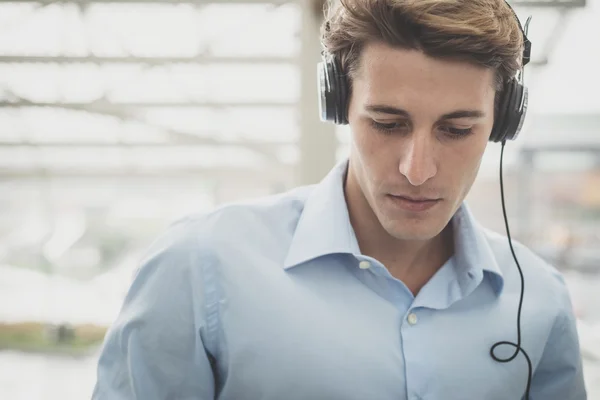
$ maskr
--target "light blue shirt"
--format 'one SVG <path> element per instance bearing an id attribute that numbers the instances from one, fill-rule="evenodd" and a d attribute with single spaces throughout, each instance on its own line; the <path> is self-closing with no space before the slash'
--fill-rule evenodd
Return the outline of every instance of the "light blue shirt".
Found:
<path id="1" fill-rule="evenodd" d="M 515 341 L 520 279 L 505 237 L 481 228 L 464 204 L 452 219 L 456 247 L 454 255 L 415 296 L 377 260 L 361 254 L 348 214 L 343 191 L 343 177 L 348 163 L 341 163 L 319 184 L 268 198 L 225 206 L 205 215 L 190 217 L 175 224 L 153 245 L 134 279 L 118 318 L 107 335 L 99 361 L 93 400 L 368 400 L 468 400 L 521 399 L 527 383 L 527 365 L 522 354 L 510 363 L 499 363 L 490 358 L 490 347 L 499 340 Z M 515 248 L 525 276 L 526 289 L 522 317 L 523 346 L 531 358 L 534 369 L 531 400 L 582 400 L 586 398 L 575 322 L 567 290 L 560 274 L 518 243 Z"/>

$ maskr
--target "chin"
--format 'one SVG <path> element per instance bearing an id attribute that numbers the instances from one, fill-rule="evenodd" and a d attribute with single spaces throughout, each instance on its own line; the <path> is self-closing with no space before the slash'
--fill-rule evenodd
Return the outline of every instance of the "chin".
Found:
<path id="1" fill-rule="evenodd" d="M 404 240 L 427 241 L 439 235 L 447 225 L 450 218 L 445 218 L 439 215 L 439 211 L 432 213 L 427 212 L 417 217 L 395 215 L 392 217 L 384 214 L 380 214 L 379 222 L 386 232 L 391 236 L 399 240 Z"/>
<path id="2" fill-rule="evenodd" d="M 421 226 L 407 225 L 399 223 L 395 223 L 389 224 L 383 226 L 388 234 L 396 239 L 406 241 L 427 241 L 432 239 L 439 235 L 444 228 L 429 226 Z"/>

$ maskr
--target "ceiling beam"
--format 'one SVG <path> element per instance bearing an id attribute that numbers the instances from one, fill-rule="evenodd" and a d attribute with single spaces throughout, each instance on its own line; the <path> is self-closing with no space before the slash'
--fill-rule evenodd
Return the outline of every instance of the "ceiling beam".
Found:
<path id="1" fill-rule="evenodd" d="M 221 146 L 226 145 L 223 141 L 218 139 L 218 133 L 210 137 L 206 131 L 204 136 L 199 136 L 195 134 L 157 125 L 146 120 L 142 117 L 136 116 L 133 107 L 124 106 L 120 103 L 115 104 L 106 102 L 105 100 L 98 100 L 87 103 L 37 103 L 22 99 L 18 99 L 17 101 L 11 102 L 0 102 L 0 109 L 3 103 L 8 107 L 22 108 L 29 107 L 50 107 L 97 114 L 117 118 L 123 121 L 133 121 L 146 125 L 164 132 L 170 140 L 170 144 L 174 146 L 178 145 Z M 277 144 L 273 144 L 269 145 L 264 143 L 242 139 L 228 145 L 233 146 L 240 146 L 254 151 L 263 156 L 270 162 L 277 162 L 277 157 L 275 152 Z M 36 143 L 24 144 L 27 145 L 40 146 Z M 133 144 L 126 145 L 124 141 L 122 145 L 133 146 Z M 170 102 L 168 106 L 174 106 Z M 62 143 L 64 145 L 68 146 L 70 144 Z M 54 143 L 58 146 L 61 143 Z"/>
<path id="2" fill-rule="evenodd" d="M 47 5 L 48 4 L 58 4 L 62 3 L 71 4 L 78 4 L 109 3 L 120 4 L 118 3 L 137 4 L 195 4 L 199 5 L 210 4 L 258 4 L 277 5 L 289 3 L 293 3 L 296 1 L 284 0 L 0 0 L 0 5 L 2 2 L 21 3 L 35 3 Z"/>
<path id="3" fill-rule="evenodd" d="M 188 149 L 212 147 L 223 148 L 223 147 L 240 148 L 263 152 L 273 152 L 279 148 L 287 146 L 296 146 L 294 141 L 264 142 L 242 139 L 234 141 L 221 141 L 215 138 L 209 137 L 195 137 L 188 142 L 128 142 L 124 141 L 114 142 L 50 141 L 47 142 L 37 141 L 0 141 L 0 149 L 5 148 L 46 148 L 53 149 L 80 148 L 78 149 L 92 148 L 117 149 L 124 148 L 137 149 L 135 148 L 164 149 L 177 149 L 184 148 Z"/>
<path id="4" fill-rule="evenodd" d="M 154 102 L 150 101 L 144 102 L 114 102 L 102 100 L 97 100 L 89 102 L 39 102 L 22 99 L 15 101 L 0 101 L 0 108 L 48 107 L 55 108 L 79 110 L 83 110 L 91 112 L 113 112 L 127 108 L 166 108 L 170 107 L 181 108 L 199 107 L 210 108 L 251 107 L 277 108 L 296 107 L 298 102 L 257 102 L 253 101 L 227 102 L 202 101 Z"/>
<path id="5" fill-rule="evenodd" d="M 35 167 L 26 169 L 0 168 L 0 182 L 18 179 L 19 181 L 51 178 L 62 179 L 90 178 L 105 179 L 131 179 L 148 178 L 154 180 L 165 177 L 170 178 L 200 177 L 213 179 L 225 182 L 240 180 L 245 182 L 268 181 L 283 181 L 288 182 L 293 175 L 294 169 L 292 165 L 281 164 L 278 168 L 269 167 L 229 166 L 199 167 L 153 168 L 139 168 L 125 167 L 94 169 L 62 169 L 58 168 L 52 169 Z"/>
<path id="6" fill-rule="evenodd" d="M 535 147 L 531 147 L 527 146 L 521 148 L 519 151 L 525 155 L 532 154 L 534 155 L 542 153 L 589 153 L 595 155 L 600 155 L 600 143 L 588 143 L 590 144 L 572 145 L 573 144 L 540 145 Z"/>
<path id="7" fill-rule="evenodd" d="M 167 150 L 171 149 L 175 150 L 184 148 L 187 150 L 195 148 L 199 150 L 213 147 L 216 148 L 237 148 L 252 151 L 263 157 L 266 162 L 272 165 L 279 165 L 279 160 L 277 154 L 277 149 L 282 149 L 287 146 L 294 146 L 295 144 L 291 142 L 262 142 L 243 139 L 232 142 L 221 141 L 216 138 L 204 137 L 198 137 L 190 135 L 186 137 L 177 138 L 175 142 L 150 143 L 117 142 L 108 143 L 96 142 L 91 143 L 62 141 L 58 142 L 37 142 L 33 141 L 23 142 L 0 142 L 0 149 L 5 148 L 15 149 L 20 148 L 48 149 L 77 151 L 77 149 L 125 149 L 142 150 L 146 149 L 159 150 Z"/>
<path id="8" fill-rule="evenodd" d="M 0 55 L 0 63 L 41 63 L 64 64 L 79 64 L 83 63 L 98 64 L 106 64 L 110 63 L 119 64 L 133 64 L 160 65 L 183 64 L 203 65 L 212 63 L 250 64 L 263 64 L 292 63 L 296 61 L 293 57 L 275 56 L 237 57 L 230 57 L 206 55 L 201 55 L 194 57 L 158 57 L 136 56 L 67 56 L 59 55 L 55 56 L 49 55 Z"/>
<path id="9" fill-rule="evenodd" d="M 296 2 L 296 0 L 0 0 L 0 3 L 4 2 L 23 3 L 54 4 L 60 3 L 79 4 L 107 3 L 150 4 L 196 4 L 200 5 L 207 4 L 273 4 L 277 5 Z M 586 6 L 586 0 L 509 0 L 511 5 L 521 7 L 534 7 L 541 8 L 568 7 L 577 8 Z"/>
<path id="10" fill-rule="evenodd" d="M 0 0 L 0 5 L 2 2 L 21 3 L 56 4 L 64 3 L 71 4 L 91 4 L 95 3 L 134 4 L 196 4 L 200 5 L 209 4 L 272 4 L 277 5 L 289 3 L 296 3 L 298 0 Z M 575 8 L 586 7 L 586 0 L 509 0 L 512 6 L 521 7 L 554 8 L 566 7 Z"/>
<path id="11" fill-rule="evenodd" d="M 200 5 L 209 4 L 258 4 L 279 5 L 289 3 L 296 3 L 298 0 L 0 0 L 0 4 L 4 2 L 19 3 L 34 3 L 46 5 L 49 4 L 78 4 L 83 5 L 97 3 L 130 4 L 196 4 Z M 508 0 L 512 5 L 518 7 L 553 8 L 567 7 L 572 8 L 580 8 L 586 6 L 586 0 Z"/>

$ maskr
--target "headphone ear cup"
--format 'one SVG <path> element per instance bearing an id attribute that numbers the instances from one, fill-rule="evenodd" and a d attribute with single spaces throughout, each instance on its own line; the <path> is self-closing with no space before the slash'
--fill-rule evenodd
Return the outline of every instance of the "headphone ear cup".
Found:
<path id="1" fill-rule="evenodd" d="M 317 63 L 317 88 L 319 96 L 318 99 L 318 105 L 320 116 L 322 122 L 328 121 L 327 97 L 328 93 L 328 85 L 326 75 L 326 66 L 324 61 Z"/>
<path id="2" fill-rule="evenodd" d="M 349 92 L 348 82 L 347 78 L 342 69 L 340 64 L 338 62 L 337 66 L 338 70 L 337 77 L 338 75 L 338 82 L 340 90 L 340 94 L 339 98 L 338 107 L 340 114 L 340 118 L 339 122 L 342 126 L 348 124 L 348 120 Z"/>
<path id="3" fill-rule="evenodd" d="M 318 76 L 319 102 L 319 107 L 322 121 L 329 121 L 338 124 L 348 124 L 347 118 L 348 88 L 346 77 L 342 73 L 341 66 L 335 57 L 328 57 L 318 64 L 317 71 Z"/>
<path id="4" fill-rule="evenodd" d="M 334 122 L 338 125 L 341 118 L 340 110 L 339 106 L 341 94 L 341 89 L 339 85 L 339 72 L 337 62 L 334 56 L 330 62 L 331 67 L 332 71 L 332 82 L 335 82 L 335 89 L 336 87 L 335 95 L 333 98 L 334 102 L 335 114 L 335 118 Z"/>
<path id="5" fill-rule="evenodd" d="M 512 98 L 508 106 L 508 112 L 507 123 L 505 131 L 505 140 L 514 140 L 518 135 L 522 127 L 525 118 L 527 107 L 527 89 L 522 84 L 515 82 L 514 88 L 512 94 Z"/>
<path id="6" fill-rule="evenodd" d="M 336 87 L 337 83 L 334 74 L 333 67 L 329 61 L 324 60 L 318 64 L 318 83 L 320 96 L 319 97 L 319 105 L 321 116 L 320 115 L 322 121 L 327 121 L 336 122 L 336 110 L 335 106 L 336 100 Z"/>
<path id="7" fill-rule="evenodd" d="M 336 110 L 336 124 L 343 125 L 348 123 L 347 116 L 347 82 L 342 72 L 341 66 L 335 56 L 332 60 L 333 73 L 335 78 L 336 86 L 335 106 Z"/>
<path id="8" fill-rule="evenodd" d="M 489 140 L 493 142 L 502 142 L 506 137 L 506 129 L 509 123 L 510 114 L 509 107 L 513 96 L 515 79 L 504 85 L 501 95 L 499 107 L 495 116 L 494 125 Z"/>
<path id="9" fill-rule="evenodd" d="M 326 61 L 327 71 L 327 77 L 329 84 L 329 95 L 327 99 L 328 111 L 328 120 L 337 123 L 337 99 L 339 90 L 337 86 L 337 79 L 335 73 L 335 69 L 334 64 L 330 61 Z"/>

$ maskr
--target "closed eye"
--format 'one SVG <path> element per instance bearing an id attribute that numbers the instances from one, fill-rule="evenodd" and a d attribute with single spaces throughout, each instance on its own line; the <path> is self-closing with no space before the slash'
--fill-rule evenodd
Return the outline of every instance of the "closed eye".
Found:
<path id="1" fill-rule="evenodd" d="M 467 136 L 472 133 L 473 130 L 472 127 L 466 128 L 458 128 L 450 126 L 443 126 L 439 128 L 450 137 L 453 138 L 459 139 L 459 138 Z"/>
<path id="2" fill-rule="evenodd" d="M 396 132 L 404 132 L 408 129 L 410 129 L 410 123 L 406 121 L 383 122 L 379 122 L 375 120 L 371 119 L 370 123 L 376 130 L 385 134 L 390 134 Z M 452 139 L 459 139 L 470 135 L 473 131 L 473 127 L 463 128 L 459 128 L 454 126 L 446 125 L 442 125 L 437 128 L 440 130 L 448 137 Z"/>
<path id="3" fill-rule="evenodd" d="M 372 126 L 377 130 L 384 133 L 390 133 L 398 130 L 403 129 L 409 126 L 410 125 L 406 122 L 393 122 L 387 123 L 379 122 L 374 120 L 370 120 Z"/>

